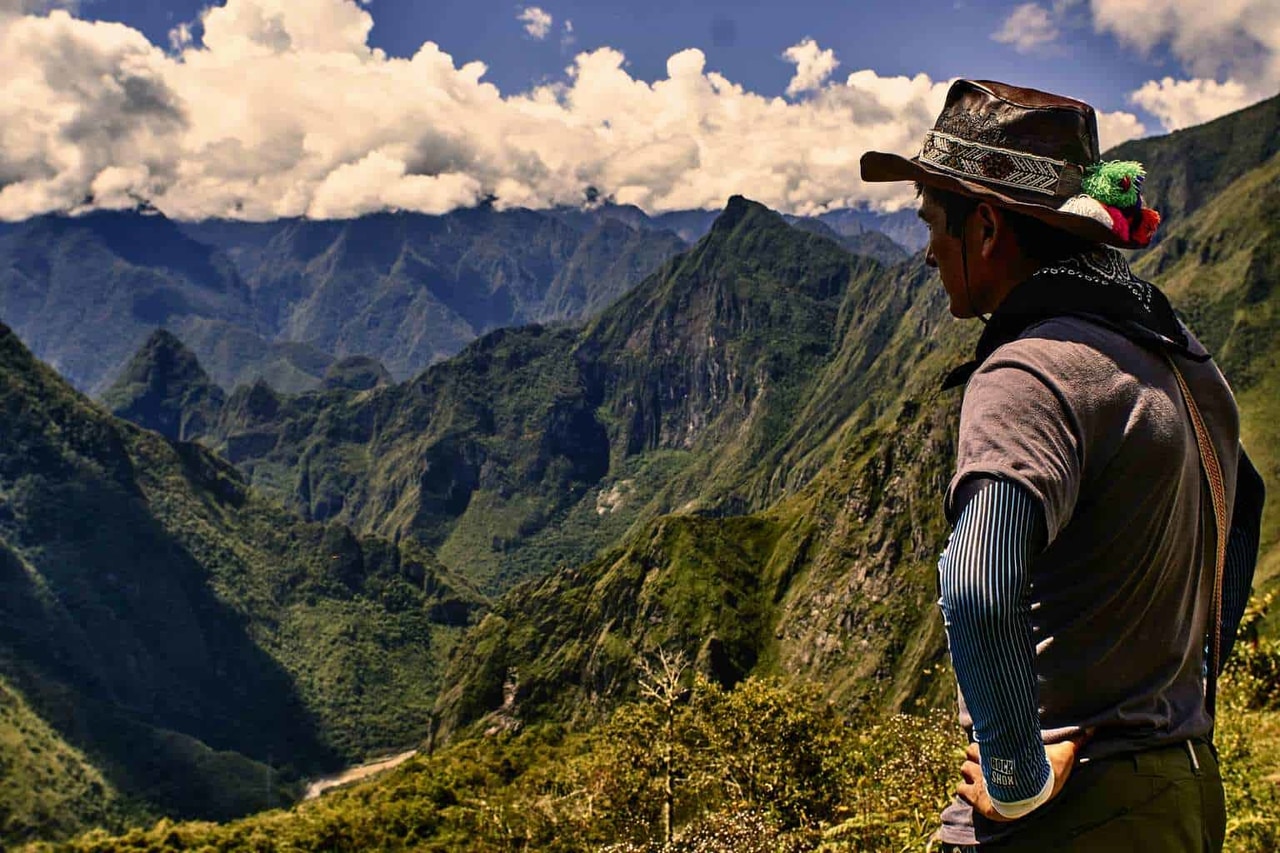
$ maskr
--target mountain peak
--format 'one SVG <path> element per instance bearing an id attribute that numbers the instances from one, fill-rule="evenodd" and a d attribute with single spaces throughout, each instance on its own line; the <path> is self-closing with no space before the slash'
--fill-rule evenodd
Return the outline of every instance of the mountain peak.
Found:
<path id="1" fill-rule="evenodd" d="M 208 429 L 223 404 L 225 394 L 211 381 L 193 353 L 172 333 L 164 329 L 156 329 L 130 361 L 102 398 L 102 402 L 116 415 L 145 428 L 154 430 L 173 440 L 188 440 Z"/>
<path id="2" fill-rule="evenodd" d="M 760 203 L 751 200 L 741 195 L 733 195 L 729 200 L 723 211 L 716 219 L 712 226 L 712 232 L 726 233 L 733 230 L 746 221 L 765 216 L 777 219 L 779 223 L 783 222 L 781 216 Z"/>
<path id="3" fill-rule="evenodd" d="M 375 358 L 364 355 L 355 355 L 340 360 L 330 365 L 323 379 L 321 387 L 326 390 L 341 389 L 363 391 L 393 383 L 393 377 L 384 365 Z"/>

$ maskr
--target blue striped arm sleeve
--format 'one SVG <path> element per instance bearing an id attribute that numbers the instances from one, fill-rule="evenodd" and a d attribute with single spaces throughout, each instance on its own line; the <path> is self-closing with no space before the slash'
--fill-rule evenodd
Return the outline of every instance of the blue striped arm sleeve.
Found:
<path id="1" fill-rule="evenodd" d="M 1265 499 L 1265 484 L 1249 458 L 1242 449 L 1237 474 L 1235 500 L 1231 527 L 1229 535 L 1223 589 L 1223 615 L 1221 645 L 1221 666 L 1229 658 L 1250 594 L 1259 548 L 1261 517 Z"/>
<path id="2" fill-rule="evenodd" d="M 1029 603 L 1029 565 L 1041 520 L 1041 508 L 1025 489 L 1012 483 L 992 480 L 973 495 L 964 508 L 939 565 L 942 609 L 957 679 L 974 724 L 987 791 L 996 805 L 1017 806 L 1043 797 L 1052 783 L 1052 772 L 1046 758 L 1040 732 Z"/>

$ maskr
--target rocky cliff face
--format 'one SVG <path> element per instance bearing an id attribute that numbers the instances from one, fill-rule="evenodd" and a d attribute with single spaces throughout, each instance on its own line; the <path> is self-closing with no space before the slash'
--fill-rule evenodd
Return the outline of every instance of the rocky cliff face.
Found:
<path id="1" fill-rule="evenodd" d="M 872 262 L 856 260 L 832 241 L 788 228 L 778 215 L 740 197 L 734 197 L 705 239 L 660 276 L 632 293 L 589 328 L 582 345 L 582 356 L 597 362 L 609 419 L 618 425 L 614 445 L 628 455 L 656 449 L 688 449 L 715 441 L 707 433 L 714 428 L 722 444 L 761 411 L 766 394 L 785 399 L 830 352 L 840 300 L 848 283 Z"/>

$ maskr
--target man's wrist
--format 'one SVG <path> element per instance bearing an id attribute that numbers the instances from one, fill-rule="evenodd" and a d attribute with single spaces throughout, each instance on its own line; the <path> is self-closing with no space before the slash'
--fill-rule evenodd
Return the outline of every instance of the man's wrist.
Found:
<path id="1" fill-rule="evenodd" d="M 1049 766 L 1049 771 L 1045 782 L 1039 792 L 1029 798 L 1014 802 L 1003 802 L 992 796 L 990 797 L 993 808 L 1003 817 L 1013 820 L 1023 817 L 1042 805 L 1050 799 L 1054 790 L 1055 776 L 1052 765 L 1046 751 L 1046 762 Z"/>

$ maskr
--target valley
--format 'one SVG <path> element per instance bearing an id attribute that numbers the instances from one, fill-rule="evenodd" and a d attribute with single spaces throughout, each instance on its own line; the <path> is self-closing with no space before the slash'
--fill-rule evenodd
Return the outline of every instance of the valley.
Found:
<path id="1" fill-rule="evenodd" d="M 694 236 L 634 217 L 470 210 L 442 217 L 376 216 L 351 222 L 181 225 L 150 217 L 27 222 L 0 233 L 4 258 L 0 386 L 7 427 L 0 448 L 0 758 L 24 769 L 23 806 L 4 821 L 4 841 L 66 850 L 287 848 L 294 849 L 651 849 L 675 761 L 677 823 L 719 838 L 791 838 L 798 849 L 898 849 L 917 842 L 948 783 L 938 772 L 956 746 L 948 712 L 956 694 L 936 605 L 936 555 L 949 530 L 940 502 L 951 469 L 961 394 L 939 390 L 943 377 L 970 354 L 978 330 L 954 321 L 925 259 L 854 223 L 797 221 L 737 195 Z M 1273 493 L 1280 481 L 1276 430 L 1280 189 L 1277 98 L 1178 134 L 1126 143 L 1123 151 L 1177 178 L 1150 182 L 1151 203 L 1170 207 L 1161 241 L 1134 258 L 1134 270 L 1159 284 L 1217 357 L 1239 396 L 1244 439 Z M 1271 500 L 1264 516 L 1252 646 L 1237 659 L 1220 746 L 1239 763 L 1228 794 L 1251 822 L 1233 828 L 1239 851 L 1280 840 L 1280 805 L 1270 775 L 1280 770 L 1276 617 L 1262 611 L 1280 583 L 1280 508 Z M 40 270 L 71 262 L 118 270 L 103 312 L 124 292 L 136 322 L 128 336 L 77 339 L 95 358 L 58 348 L 102 320 L 49 309 L 70 277 L 32 285 Z M 403 763 L 374 779 L 300 804 L 304 781 L 393 752 Z M 106 263 L 129 229 L 160 229 L 183 256 L 138 254 Z M 855 783 L 884 765 L 908 780 L 902 802 Z M 252 375 L 227 361 L 247 329 L 262 342 Z M 656 680 L 668 655 L 681 661 L 667 695 Z"/>

